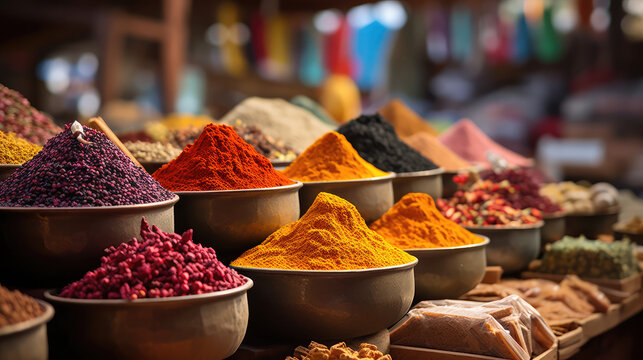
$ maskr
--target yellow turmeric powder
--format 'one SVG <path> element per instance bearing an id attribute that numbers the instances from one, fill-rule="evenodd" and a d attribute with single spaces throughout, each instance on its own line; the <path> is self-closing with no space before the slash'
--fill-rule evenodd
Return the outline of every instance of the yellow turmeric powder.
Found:
<path id="1" fill-rule="evenodd" d="M 335 195 L 321 192 L 300 220 L 283 226 L 272 234 L 261 244 L 247 251 L 230 264 L 234 266 L 260 268 L 308 270 L 346 270 L 384 267 L 412 263 L 415 258 L 385 241 L 380 235 L 369 229 L 353 204 Z"/>
<path id="2" fill-rule="evenodd" d="M 294 162 L 283 171 L 287 177 L 304 182 L 360 179 L 384 176 L 389 174 L 380 170 L 362 158 L 343 135 L 333 131 L 327 133 L 318 139 L 296 158 Z"/>
<path id="3" fill-rule="evenodd" d="M 14 136 L 14 134 L 10 132 L 6 134 L 0 131 L 0 164 L 21 164 L 29 160 L 43 148 L 27 141 Z"/>
<path id="4" fill-rule="evenodd" d="M 483 239 L 470 232 L 452 221 L 445 218 L 437 208 L 433 199 L 428 194 L 416 193 L 409 193 L 403 197 L 387 212 L 379 219 L 372 223 L 370 227 L 390 243 L 402 249 L 415 249 L 449 247 L 453 247 L 481 243 Z"/>

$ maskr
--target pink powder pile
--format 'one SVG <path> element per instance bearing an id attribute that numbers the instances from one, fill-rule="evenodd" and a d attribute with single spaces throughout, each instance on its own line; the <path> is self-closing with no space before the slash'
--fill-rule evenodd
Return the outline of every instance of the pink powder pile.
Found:
<path id="1" fill-rule="evenodd" d="M 451 150 L 464 159 L 472 163 L 480 163 L 490 165 L 487 159 L 486 153 L 488 149 L 497 155 L 507 160 L 510 165 L 528 167 L 533 165 L 532 160 L 524 157 L 498 144 L 491 139 L 469 119 L 461 119 L 439 137 L 440 141 Z"/>

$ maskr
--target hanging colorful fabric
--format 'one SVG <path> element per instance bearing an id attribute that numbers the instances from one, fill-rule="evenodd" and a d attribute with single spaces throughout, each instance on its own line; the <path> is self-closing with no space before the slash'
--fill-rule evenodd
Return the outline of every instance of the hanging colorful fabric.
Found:
<path id="1" fill-rule="evenodd" d="M 307 26 L 302 29 L 301 46 L 301 51 L 299 65 L 299 77 L 301 82 L 307 85 L 314 86 L 321 84 L 326 74 L 322 60 L 320 34 L 313 29 L 315 28 L 311 26 Z"/>
<path id="2" fill-rule="evenodd" d="M 353 67 L 351 56 L 352 32 L 346 18 L 342 16 L 339 26 L 335 32 L 327 36 L 325 45 L 326 51 L 326 66 L 330 74 L 341 74 L 350 76 L 352 75 Z"/>
<path id="3" fill-rule="evenodd" d="M 531 43 L 529 27 L 524 13 L 522 13 L 517 17 L 516 24 L 514 34 L 514 38 L 512 55 L 512 59 L 514 63 L 522 64 L 528 61 L 531 55 Z"/>
<path id="4" fill-rule="evenodd" d="M 552 7 L 547 7 L 543 13 L 542 21 L 536 46 L 536 51 L 539 59 L 544 62 L 553 62 L 559 59 L 561 55 L 561 47 L 558 35 L 554 27 L 552 17 Z"/>

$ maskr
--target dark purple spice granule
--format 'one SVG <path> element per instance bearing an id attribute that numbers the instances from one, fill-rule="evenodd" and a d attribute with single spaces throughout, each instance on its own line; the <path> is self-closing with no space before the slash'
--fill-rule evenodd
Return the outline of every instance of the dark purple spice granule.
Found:
<path id="1" fill-rule="evenodd" d="M 127 299 L 156 298 L 202 294 L 235 288 L 245 284 L 247 280 L 234 270 L 227 267 L 217 259 L 215 251 L 211 248 L 192 242 L 192 229 L 181 235 L 163 232 L 155 226 L 150 227 L 144 218 L 141 224 L 141 243 L 135 238 L 116 247 L 111 247 L 106 250 L 108 254 L 101 259 L 101 266 L 97 269 L 89 272 L 80 280 L 65 287 L 59 295 L 63 297 L 85 299 Z"/>
<path id="2" fill-rule="evenodd" d="M 173 194 L 165 189 L 143 169 L 135 164 L 101 132 L 83 126 L 85 133 L 83 138 L 93 143 L 87 146 L 74 138 L 70 130 L 70 124 L 65 129 L 46 143 L 42 151 L 25 163 L 8 178 L 0 184 L 0 206 L 19 207 L 75 207 L 127 205 L 151 203 L 172 199 Z"/>

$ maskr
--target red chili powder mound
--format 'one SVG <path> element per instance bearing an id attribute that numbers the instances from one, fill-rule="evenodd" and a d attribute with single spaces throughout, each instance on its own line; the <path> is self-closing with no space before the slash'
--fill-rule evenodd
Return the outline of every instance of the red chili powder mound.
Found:
<path id="1" fill-rule="evenodd" d="M 442 143 L 462 158 L 473 163 L 481 163 L 490 165 L 485 154 L 488 150 L 505 159 L 510 165 L 523 166 L 533 166 L 532 161 L 498 144 L 491 139 L 469 119 L 461 119 L 438 138 Z"/>
<path id="2" fill-rule="evenodd" d="M 193 144 L 187 145 L 181 154 L 175 159 L 154 172 L 153 177 L 165 188 L 172 191 L 201 191 L 264 188 L 283 186 L 294 183 L 275 170 L 269 160 L 260 154 L 237 134 L 232 127 L 225 125 L 216 125 L 212 124 L 205 127 L 201 134 Z"/>

